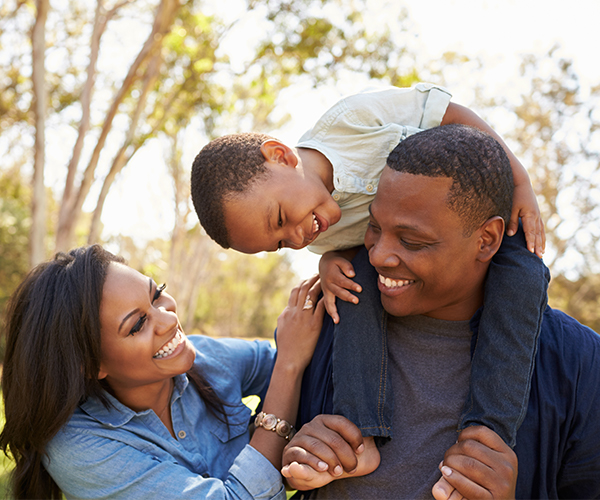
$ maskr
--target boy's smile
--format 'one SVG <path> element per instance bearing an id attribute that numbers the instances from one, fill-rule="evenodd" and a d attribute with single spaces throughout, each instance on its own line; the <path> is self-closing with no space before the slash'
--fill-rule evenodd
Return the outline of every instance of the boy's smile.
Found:
<path id="1" fill-rule="evenodd" d="M 249 254 L 265 251 L 275 251 L 280 248 L 301 249 L 313 242 L 319 234 L 327 230 L 329 226 L 338 222 L 341 216 L 341 210 L 325 186 L 317 176 L 310 176 L 300 167 L 294 167 L 272 162 L 266 162 L 270 171 L 268 175 L 255 183 L 245 192 L 230 198 L 224 203 L 225 220 L 231 248 Z"/>

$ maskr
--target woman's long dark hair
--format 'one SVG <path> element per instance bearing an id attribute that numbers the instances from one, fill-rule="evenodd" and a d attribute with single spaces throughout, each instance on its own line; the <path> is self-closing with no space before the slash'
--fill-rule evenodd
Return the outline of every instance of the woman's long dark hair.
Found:
<path id="1" fill-rule="evenodd" d="M 29 273 L 10 299 L 7 310 L 6 329 L 7 334 L 2 383 L 6 422 L 0 436 L 0 448 L 16 462 L 12 480 L 14 498 L 61 499 L 61 491 L 42 465 L 46 445 L 69 420 L 78 405 L 89 397 L 95 397 L 108 406 L 98 374 L 101 360 L 100 305 L 109 263 L 114 262 L 124 263 L 123 259 L 110 253 L 98 245 L 75 249 L 67 253 L 58 253 L 53 260 L 39 265 Z M 212 411 L 224 415 L 222 402 L 199 373 L 194 373 L 195 386 Z"/>

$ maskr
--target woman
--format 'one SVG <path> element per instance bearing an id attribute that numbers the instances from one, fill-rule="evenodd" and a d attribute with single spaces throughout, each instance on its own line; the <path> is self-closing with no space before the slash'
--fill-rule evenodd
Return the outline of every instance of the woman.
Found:
<path id="1" fill-rule="evenodd" d="M 286 423 L 295 421 L 302 373 L 310 360 L 318 338 L 324 311 L 322 300 L 313 308 L 320 290 L 314 277 L 292 291 L 288 306 L 278 320 L 277 357 L 269 343 L 227 339 L 217 340 L 202 336 L 185 337 L 177 318 L 175 301 L 160 286 L 124 264 L 122 260 L 96 245 L 62 254 L 32 270 L 10 300 L 7 319 L 7 342 L 2 383 L 7 422 L 0 436 L 0 445 L 15 458 L 14 496 L 18 498 L 60 498 L 61 492 L 68 498 L 235 498 L 286 499 L 279 471 L 282 451 L 293 431 Z M 269 383 L 262 410 L 277 417 L 258 418 L 259 425 L 251 438 L 248 429 L 250 410 L 240 402 L 242 397 L 263 393 Z"/>

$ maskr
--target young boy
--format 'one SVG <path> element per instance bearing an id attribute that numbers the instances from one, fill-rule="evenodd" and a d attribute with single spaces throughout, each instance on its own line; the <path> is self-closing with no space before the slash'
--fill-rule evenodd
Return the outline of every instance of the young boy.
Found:
<path id="1" fill-rule="evenodd" d="M 387 348 L 377 325 L 380 320 L 372 311 L 380 296 L 365 252 L 359 253 L 361 260 L 353 262 L 358 274 L 350 261 L 363 240 L 368 222 L 368 208 L 376 192 L 379 178 L 391 150 L 406 137 L 427 128 L 454 123 L 470 125 L 489 133 L 501 143 L 510 160 L 515 184 L 513 209 L 507 235 L 515 235 L 521 217 L 528 248 L 515 248 L 507 237 L 489 272 L 477 348 L 473 354 L 471 380 L 493 380 L 497 384 L 485 394 L 474 391 L 482 384 L 473 384 L 458 429 L 474 424 L 486 425 L 498 433 L 510 446 L 514 446 L 516 432 L 524 416 L 530 388 L 530 379 L 543 310 L 547 301 L 548 273 L 540 258 L 545 244 L 543 227 L 534 194 L 526 172 L 520 163 L 488 125 L 468 109 L 450 102 L 451 95 L 443 88 L 428 84 L 419 84 L 410 89 L 390 88 L 366 91 L 343 99 L 326 112 L 293 149 L 271 137 L 259 134 L 240 134 L 222 137 L 208 144 L 195 159 L 192 172 L 192 198 L 201 223 L 209 235 L 223 247 L 247 253 L 276 250 L 283 247 L 298 249 L 306 246 L 323 255 L 319 268 L 327 309 L 337 327 L 333 347 L 334 413 L 345 415 L 358 426 L 365 436 L 390 438 L 391 392 L 388 384 L 377 394 L 366 393 L 361 381 L 386 368 L 363 363 L 358 345 L 368 345 L 380 350 Z M 502 358 L 516 356 L 526 360 L 520 373 L 502 370 Z M 349 366 L 362 366 L 351 385 L 341 378 Z M 335 303 L 335 296 L 342 299 L 339 316 Z M 523 282 L 534 283 L 535 287 L 523 288 Z M 353 294 L 362 290 L 360 302 Z M 400 288 L 412 283 L 393 283 Z"/>

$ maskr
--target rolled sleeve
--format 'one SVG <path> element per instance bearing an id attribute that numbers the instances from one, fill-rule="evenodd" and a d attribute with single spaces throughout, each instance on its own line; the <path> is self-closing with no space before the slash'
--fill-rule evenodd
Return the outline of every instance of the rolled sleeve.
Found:
<path id="1" fill-rule="evenodd" d="M 154 498 L 170 500 L 204 499 L 209 500 L 233 499 L 256 500 L 285 500 L 285 493 L 280 474 L 265 457 L 247 444 L 231 466 L 227 477 L 222 480 L 200 473 L 196 473 L 172 460 L 152 455 L 152 449 L 146 453 L 118 441 L 98 436 L 66 432 L 52 442 L 49 448 L 49 457 L 44 464 L 67 498 L 128 500 Z M 86 459 L 85 449 L 94 449 L 94 453 Z"/>
<path id="2" fill-rule="evenodd" d="M 281 500 L 286 498 L 285 490 L 282 483 L 280 474 L 266 458 L 251 446 L 247 445 L 238 456 L 230 469 L 230 475 L 238 481 L 240 485 L 244 486 L 252 498 L 265 498 Z"/>

